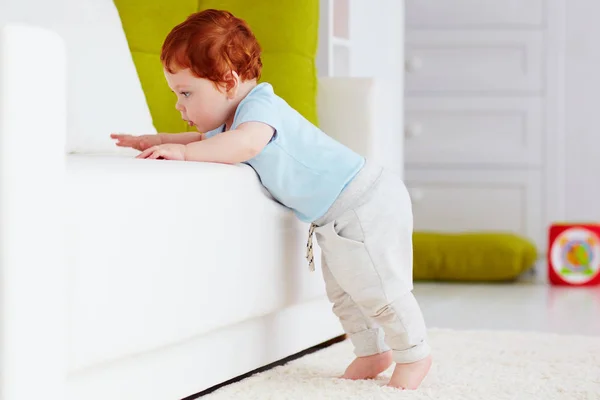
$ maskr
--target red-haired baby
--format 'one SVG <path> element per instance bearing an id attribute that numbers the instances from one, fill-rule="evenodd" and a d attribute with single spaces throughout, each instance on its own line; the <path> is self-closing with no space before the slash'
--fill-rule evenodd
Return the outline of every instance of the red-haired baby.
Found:
<path id="1" fill-rule="evenodd" d="M 141 151 L 138 158 L 248 164 L 256 171 L 262 183 L 275 199 L 292 210 L 300 220 L 311 223 L 306 255 L 313 270 L 312 238 L 315 233 L 322 252 L 321 267 L 328 297 L 333 305 L 333 311 L 353 344 L 356 357 L 342 376 L 348 379 L 372 379 L 395 363 L 389 386 L 405 389 L 416 389 L 427 374 L 432 363 L 425 324 L 420 308 L 412 292 L 412 235 L 413 221 L 411 204 L 405 185 L 399 176 L 356 153 L 328 136 L 301 115 L 276 94 L 269 83 L 258 83 L 262 67 L 260 46 L 246 22 L 225 11 L 207 10 L 192 15 L 172 30 L 163 44 L 161 58 L 167 83 L 177 97 L 176 109 L 181 113 L 181 117 L 200 132 L 136 136 L 112 134 L 118 146 L 132 147 Z"/>

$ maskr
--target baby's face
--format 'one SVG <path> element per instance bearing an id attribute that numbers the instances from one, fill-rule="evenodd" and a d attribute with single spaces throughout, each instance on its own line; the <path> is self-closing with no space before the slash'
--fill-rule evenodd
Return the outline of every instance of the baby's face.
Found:
<path id="1" fill-rule="evenodd" d="M 229 117 L 231 105 L 226 93 L 217 89 L 212 81 L 194 76 L 189 69 L 182 69 L 172 74 L 165 70 L 164 72 L 168 85 L 177 96 L 176 109 L 181 113 L 182 119 L 186 121 L 190 125 L 196 127 L 199 132 L 204 133 L 216 129 L 225 123 Z"/>

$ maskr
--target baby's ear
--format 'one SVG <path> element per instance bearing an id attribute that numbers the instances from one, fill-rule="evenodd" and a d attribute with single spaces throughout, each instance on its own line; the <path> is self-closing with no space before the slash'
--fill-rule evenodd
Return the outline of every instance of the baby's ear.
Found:
<path id="1" fill-rule="evenodd" d="M 226 93 L 228 98 L 232 99 L 236 96 L 240 83 L 240 79 L 238 74 L 234 71 L 229 71 L 231 72 L 226 73 L 225 77 L 224 77 Z"/>

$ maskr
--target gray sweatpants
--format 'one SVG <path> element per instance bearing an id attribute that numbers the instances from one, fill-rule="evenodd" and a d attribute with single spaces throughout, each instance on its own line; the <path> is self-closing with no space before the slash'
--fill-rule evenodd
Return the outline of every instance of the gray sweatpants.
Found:
<path id="1" fill-rule="evenodd" d="M 322 271 L 329 300 L 333 303 L 333 309 L 354 346 L 357 358 L 393 350 L 393 358 L 396 363 L 411 363 L 429 356 L 430 348 L 426 341 L 426 327 L 420 308 L 412 292 L 412 265 L 413 261 L 412 242 L 413 219 L 410 198 L 403 182 L 399 176 L 367 160 L 364 167 L 340 195 L 325 215 L 312 224 L 319 245 L 322 251 Z"/>

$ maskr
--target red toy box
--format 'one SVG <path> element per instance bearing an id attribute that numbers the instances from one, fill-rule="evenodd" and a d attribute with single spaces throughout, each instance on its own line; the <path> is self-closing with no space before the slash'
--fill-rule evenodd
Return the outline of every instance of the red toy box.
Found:
<path id="1" fill-rule="evenodd" d="M 555 224 L 550 227 L 549 234 L 548 265 L 548 274 L 550 282 L 555 285 L 588 286 L 600 284 L 600 224 Z"/>

